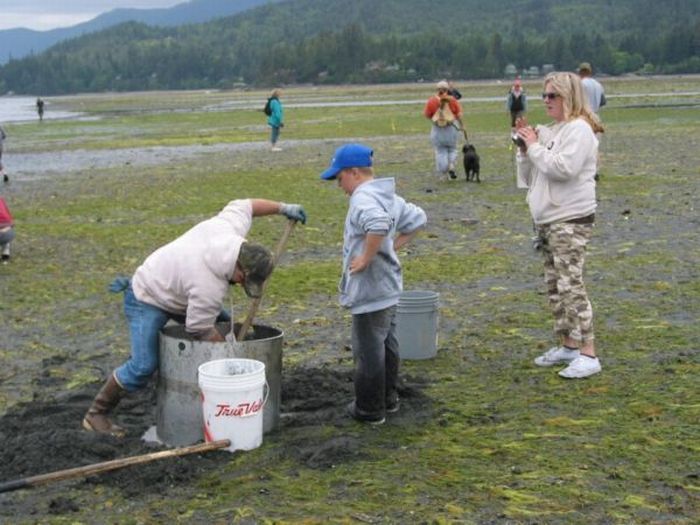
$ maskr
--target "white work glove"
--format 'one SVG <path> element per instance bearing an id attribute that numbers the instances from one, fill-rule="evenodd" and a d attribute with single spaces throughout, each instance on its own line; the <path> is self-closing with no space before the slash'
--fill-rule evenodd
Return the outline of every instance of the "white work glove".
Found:
<path id="1" fill-rule="evenodd" d="M 307 216 L 305 211 L 301 205 L 297 204 L 292 204 L 280 203 L 280 208 L 279 213 L 285 216 L 289 219 L 305 224 Z"/>

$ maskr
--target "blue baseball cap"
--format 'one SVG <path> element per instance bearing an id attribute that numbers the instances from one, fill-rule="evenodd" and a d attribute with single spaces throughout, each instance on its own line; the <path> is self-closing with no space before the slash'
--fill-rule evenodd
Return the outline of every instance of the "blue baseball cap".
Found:
<path id="1" fill-rule="evenodd" d="M 330 167 L 321 174 L 321 179 L 326 180 L 330 180 L 335 179 L 340 171 L 347 168 L 364 167 L 372 167 L 372 162 L 373 150 L 370 148 L 361 144 L 351 143 L 342 146 L 337 149 L 331 161 Z"/>

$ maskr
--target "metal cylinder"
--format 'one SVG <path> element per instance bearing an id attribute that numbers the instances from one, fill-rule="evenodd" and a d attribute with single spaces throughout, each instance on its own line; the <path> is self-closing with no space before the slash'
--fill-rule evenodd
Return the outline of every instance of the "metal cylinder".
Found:
<path id="1" fill-rule="evenodd" d="M 225 342 L 210 342 L 193 340 L 182 325 L 167 325 L 160 333 L 159 368 L 157 387 L 156 432 L 158 439 L 171 446 L 187 446 L 204 440 L 201 398 L 198 384 L 197 371 L 200 365 L 212 360 L 230 358 L 246 358 L 261 361 L 265 364 L 266 378 L 269 389 L 268 399 L 263 411 L 263 432 L 268 433 L 278 427 L 280 418 L 282 363 L 283 331 L 261 325 L 253 325 L 253 334 L 235 346 Z M 217 326 L 222 333 L 230 331 L 230 323 L 221 323 Z M 236 334 L 241 326 L 237 323 L 234 328 Z"/>

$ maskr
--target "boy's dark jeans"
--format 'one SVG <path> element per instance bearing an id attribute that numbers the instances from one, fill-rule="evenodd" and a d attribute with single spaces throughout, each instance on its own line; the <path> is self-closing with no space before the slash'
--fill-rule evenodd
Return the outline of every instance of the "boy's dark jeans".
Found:
<path id="1" fill-rule="evenodd" d="M 361 414 L 372 415 L 384 415 L 387 400 L 395 400 L 397 396 L 398 373 L 400 360 L 395 320 L 396 312 L 396 305 L 379 311 L 352 315 L 352 347 L 355 364 L 354 382 L 356 407 Z"/>

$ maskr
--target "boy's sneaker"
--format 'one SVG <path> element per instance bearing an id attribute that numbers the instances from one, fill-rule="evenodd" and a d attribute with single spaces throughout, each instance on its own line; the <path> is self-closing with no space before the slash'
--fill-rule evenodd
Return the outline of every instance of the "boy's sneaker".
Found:
<path id="1" fill-rule="evenodd" d="M 397 413 L 399 410 L 400 406 L 400 402 L 398 396 L 393 399 L 389 400 L 386 401 L 385 405 L 385 409 L 386 413 L 391 414 Z"/>
<path id="2" fill-rule="evenodd" d="M 580 353 L 578 349 L 569 349 L 563 346 L 557 346 L 552 348 L 534 360 L 535 364 L 539 366 L 546 367 L 553 366 L 559 364 L 566 364 L 570 363 L 579 357 Z"/>
<path id="3" fill-rule="evenodd" d="M 8 263 L 10 259 L 10 255 L 8 254 L 2 254 L 1 259 L 2 264 L 8 264 Z"/>
<path id="4" fill-rule="evenodd" d="M 585 378 L 600 372 L 602 369 L 599 359 L 597 357 L 593 358 L 583 355 L 581 355 L 572 361 L 567 368 L 564 369 L 559 372 L 559 376 L 566 378 Z"/>
<path id="5" fill-rule="evenodd" d="M 356 407 L 355 401 L 353 401 L 348 404 L 346 408 L 348 413 L 351 417 L 357 421 L 374 425 L 380 425 L 386 422 L 385 416 L 378 414 L 373 414 L 365 412 L 361 410 Z"/>

